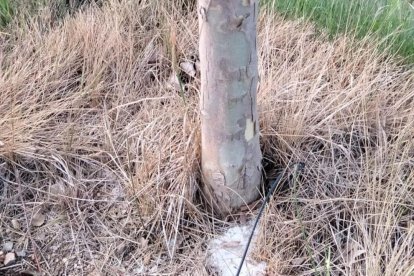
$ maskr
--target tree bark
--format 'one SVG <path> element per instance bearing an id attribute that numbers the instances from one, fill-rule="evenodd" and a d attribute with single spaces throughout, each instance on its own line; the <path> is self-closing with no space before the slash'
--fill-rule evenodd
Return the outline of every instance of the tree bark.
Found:
<path id="1" fill-rule="evenodd" d="M 201 96 L 202 152 L 202 167 L 204 186 L 212 206 L 221 213 L 227 213 L 258 198 L 261 175 L 261 154 L 259 140 L 259 128 L 256 97 L 258 78 L 257 38 L 256 27 L 258 8 L 257 0 L 199 0 L 198 4 L 200 36 Z"/>

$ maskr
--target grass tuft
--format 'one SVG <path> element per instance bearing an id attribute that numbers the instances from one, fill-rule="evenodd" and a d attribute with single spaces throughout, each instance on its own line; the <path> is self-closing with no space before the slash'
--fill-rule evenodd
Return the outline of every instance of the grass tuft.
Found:
<path id="1" fill-rule="evenodd" d="M 12 11 L 11 7 L 10 2 L 9 0 L 0 0 L 0 27 L 4 27 L 11 21 L 12 17 Z"/>
<path id="2" fill-rule="evenodd" d="M 332 36 L 343 34 L 355 36 L 358 38 L 363 38 L 369 36 L 375 37 L 381 48 L 389 50 L 390 53 L 399 55 L 405 58 L 410 62 L 414 62 L 414 7 L 408 0 L 351 0 L 347 1 L 339 0 L 265 0 L 264 3 L 288 18 L 302 18 L 315 22 L 317 26 L 327 32 Z"/>

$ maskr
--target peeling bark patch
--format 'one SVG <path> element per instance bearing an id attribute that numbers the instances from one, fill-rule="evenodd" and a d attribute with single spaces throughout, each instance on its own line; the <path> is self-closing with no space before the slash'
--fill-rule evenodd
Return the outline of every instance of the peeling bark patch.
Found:
<path id="1" fill-rule="evenodd" d="M 230 198 L 229 191 L 226 185 L 226 180 L 224 174 L 220 172 L 213 172 L 212 174 L 212 178 L 214 182 L 214 186 L 213 187 L 214 193 L 219 201 L 227 206 L 230 202 Z"/>
<path id="2" fill-rule="evenodd" d="M 224 175 L 220 172 L 214 172 L 216 173 L 212 173 L 212 177 L 215 184 L 217 185 L 224 186 L 225 184 L 225 179 Z"/>
<path id="3" fill-rule="evenodd" d="M 241 138 L 243 134 L 241 133 L 243 133 L 241 130 L 240 132 L 229 134 L 225 134 L 224 137 L 225 140 L 234 141 L 239 141 Z"/>
<path id="4" fill-rule="evenodd" d="M 234 24 L 236 29 L 238 29 L 242 26 L 244 19 L 244 17 L 243 16 L 239 16 L 234 20 L 233 24 Z"/>
<path id="5" fill-rule="evenodd" d="M 257 128 L 258 124 L 255 120 L 254 125 L 254 134 L 255 136 L 257 132 Z"/>
<path id="6" fill-rule="evenodd" d="M 207 12 L 206 8 L 202 7 L 201 7 L 200 11 L 200 15 L 203 21 L 208 22 L 207 17 Z"/>
<path id="7" fill-rule="evenodd" d="M 250 0 L 242 0 L 242 5 L 246 7 L 251 5 Z"/>
<path id="8" fill-rule="evenodd" d="M 244 118 L 242 118 L 238 120 L 237 123 L 240 128 L 244 129 L 246 126 Z"/>
<path id="9" fill-rule="evenodd" d="M 247 174 L 247 170 L 246 166 L 244 166 L 241 171 L 242 178 L 239 184 L 239 188 L 244 189 L 246 188 Z"/>
<path id="10" fill-rule="evenodd" d="M 247 119 L 246 121 L 245 138 L 248 143 L 254 136 L 254 127 L 255 129 L 254 123 L 251 119 Z"/>

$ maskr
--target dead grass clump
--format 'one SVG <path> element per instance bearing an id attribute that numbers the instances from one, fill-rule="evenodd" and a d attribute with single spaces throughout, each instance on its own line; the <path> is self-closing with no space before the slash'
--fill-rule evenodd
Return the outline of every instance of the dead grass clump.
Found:
<path id="1" fill-rule="evenodd" d="M 300 161 L 306 164 L 305 172 L 300 176 L 293 178 L 288 189 L 280 193 L 270 207 L 262 224 L 261 248 L 256 251 L 259 257 L 267 259 L 273 274 L 308 275 L 408 275 L 414 271 L 413 176 L 413 118 L 414 79 L 412 69 L 407 69 L 379 53 L 369 41 L 358 42 L 348 38 L 339 38 L 329 43 L 314 39 L 314 29 L 307 27 L 299 27 L 297 23 L 282 22 L 269 16 L 263 19 L 261 36 L 262 46 L 262 71 L 265 76 L 262 81 L 259 97 L 261 101 L 263 142 L 267 158 L 283 166 Z"/>
<path id="2" fill-rule="evenodd" d="M 95 270 L 113 275 L 125 272 L 146 274 L 171 271 L 171 262 L 183 264 L 175 267 L 177 273 L 189 270 L 203 270 L 202 266 L 188 265 L 198 261 L 194 253 L 194 259 L 178 257 L 190 249 L 197 251 L 200 246 L 200 234 L 206 231 L 205 216 L 195 206 L 199 179 L 198 120 L 196 91 L 188 85 L 185 102 L 178 91 L 168 89 L 167 81 L 172 72 L 170 63 L 173 48 L 178 59 L 184 58 L 182 49 L 196 50 L 187 41 L 195 42 L 193 30 L 197 27 L 192 22 L 177 40 L 183 48 L 171 47 L 168 37 L 171 25 L 164 24 L 161 16 L 167 17 L 166 9 L 149 1 L 132 1 L 120 3 L 112 1 L 100 9 L 94 6 L 64 19 L 61 25 L 47 29 L 38 28 L 37 22 L 47 23 L 41 14 L 24 27 L 27 32 L 12 32 L 1 48 L 2 58 L 0 123 L 2 195 L 1 241 L 12 239 L 19 242 L 14 245 L 29 252 L 33 258 L 20 262 L 16 270 L 23 268 L 40 269 L 54 275 L 68 273 L 83 275 Z M 32 216 L 37 212 L 45 213 L 47 219 L 43 226 L 35 227 L 31 225 Z M 17 220 L 22 228 L 13 230 L 11 219 Z"/>
<path id="3" fill-rule="evenodd" d="M 109 1 L 101 7 L 93 5 L 65 18 L 58 24 L 51 24 L 47 9 L 19 28 L 1 35 L 0 54 L 0 243 L 13 240 L 15 250 L 25 250 L 28 255 L 7 269 L 7 273 L 24 270 L 39 270 L 52 275 L 118 275 L 183 274 L 208 275 L 204 253 L 207 240 L 223 222 L 214 219 L 201 208 L 203 197 L 198 188 L 200 181 L 199 158 L 198 80 L 178 70 L 180 61 L 192 59 L 197 50 L 197 24 L 195 11 L 187 11 L 190 1 Z M 383 56 L 368 42 L 357 43 L 347 38 L 339 38 L 331 42 L 316 37 L 312 28 L 299 23 L 283 22 L 271 14 L 263 14 L 260 33 L 261 81 L 259 94 L 263 149 L 269 169 L 276 171 L 293 162 L 306 162 L 305 172 L 279 192 L 264 217 L 256 257 L 269 263 L 269 274 L 308 275 L 328 272 L 332 275 L 409 275 L 413 270 L 413 176 L 412 169 L 414 112 L 411 107 L 414 94 L 413 71 Z M 186 81 L 183 90 L 170 82 L 177 73 Z M 39 213 L 45 216 L 43 223 L 32 223 Z M 0 275 L 6 268 L 0 266 Z"/>

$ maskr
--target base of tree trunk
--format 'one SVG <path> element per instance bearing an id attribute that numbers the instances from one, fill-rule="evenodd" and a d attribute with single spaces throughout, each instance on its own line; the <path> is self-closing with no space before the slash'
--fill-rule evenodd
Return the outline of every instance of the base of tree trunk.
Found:
<path id="1" fill-rule="evenodd" d="M 200 49 L 201 81 L 202 161 L 203 180 L 205 185 L 205 192 L 212 206 L 221 213 L 227 213 L 253 201 L 258 197 L 261 178 L 261 154 L 259 140 L 259 126 L 257 108 L 256 94 L 258 79 L 258 65 L 256 39 L 256 25 L 258 9 L 257 0 L 199 0 Z"/>

